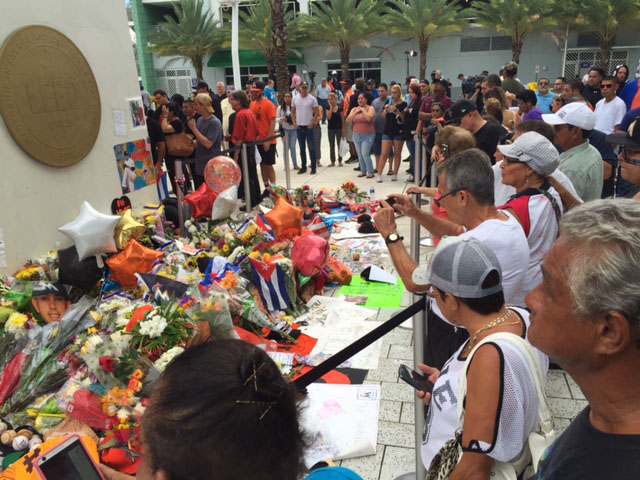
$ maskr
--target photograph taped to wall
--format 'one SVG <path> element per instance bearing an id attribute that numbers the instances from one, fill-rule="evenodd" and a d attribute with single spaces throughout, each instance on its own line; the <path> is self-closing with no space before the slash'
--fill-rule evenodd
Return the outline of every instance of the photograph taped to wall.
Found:
<path id="1" fill-rule="evenodd" d="M 141 98 L 136 97 L 127 99 L 128 106 L 130 114 L 132 120 L 132 124 L 133 128 L 142 127 L 146 125 L 144 106 Z"/>
<path id="2" fill-rule="evenodd" d="M 146 186 L 155 184 L 155 171 L 149 141 L 146 139 L 142 139 L 120 144 L 114 146 L 114 151 L 123 194 L 129 193 L 142 188 Z"/>

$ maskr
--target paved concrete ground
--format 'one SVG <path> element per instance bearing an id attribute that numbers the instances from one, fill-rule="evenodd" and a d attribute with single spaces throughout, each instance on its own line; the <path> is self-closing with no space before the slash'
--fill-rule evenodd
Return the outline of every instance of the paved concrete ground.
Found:
<path id="1" fill-rule="evenodd" d="M 382 385 L 382 395 L 376 455 L 341 461 L 343 466 L 353 469 L 366 480 L 391 480 L 407 472 L 415 471 L 414 389 L 398 379 L 398 368 L 401 363 L 413 365 L 413 334 L 409 321 L 384 337 L 379 368 L 369 371 L 366 382 Z M 323 125 L 322 160 L 324 167 L 318 169 L 316 175 L 305 174 L 299 175 L 293 171 L 291 176 L 292 188 L 307 184 L 314 188 L 326 187 L 335 188 L 350 180 L 356 183 L 360 189 L 368 190 L 373 184 L 377 198 L 384 198 L 391 193 L 401 193 L 409 186 L 405 182 L 409 175 L 402 173 L 396 183 L 385 178 L 382 184 L 376 183 L 374 179 L 357 178 L 352 165 L 330 168 L 327 135 Z M 568 375 L 561 371 L 550 371 L 546 387 L 554 417 L 556 432 L 563 431 L 587 403 L 580 389 Z M 285 179 L 281 142 L 278 146 L 279 155 L 276 166 L 278 184 L 285 185 Z M 409 246 L 410 220 L 401 217 L 397 222 L 400 232 L 405 238 L 405 246 Z M 375 319 L 382 321 L 391 317 L 396 311 L 381 309 Z M 409 306 L 410 296 L 407 292 L 402 305 Z M 408 168 L 408 163 L 402 163 L 401 172 Z M 402 158 L 408 155 L 405 147 Z M 421 252 L 426 253 L 428 249 L 422 248 Z M 423 229 L 422 236 L 428 235 Z"/>

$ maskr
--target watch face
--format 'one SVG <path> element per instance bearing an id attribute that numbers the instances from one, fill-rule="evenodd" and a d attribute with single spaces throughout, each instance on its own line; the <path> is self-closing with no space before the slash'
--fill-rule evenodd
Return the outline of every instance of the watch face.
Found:
<path id="1" fill-rule="evenodd" d="M 394 233 L 391 233 L 387 238 L 387 242 L 396 242 L 398 239 L 398 235 Z"/>

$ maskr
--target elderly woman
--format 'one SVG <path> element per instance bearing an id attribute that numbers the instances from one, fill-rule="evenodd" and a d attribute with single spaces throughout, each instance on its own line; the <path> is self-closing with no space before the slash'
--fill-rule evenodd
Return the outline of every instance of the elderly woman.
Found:
<path id="1" fill-rule="evenodd" d="M 529 263 L 525 285 L 525 290 L 530 293 L 542 280 L 541 264 L 555 241 L 558 233 L 558 224 L 562 211 L 562 202 L 559 194 L 546 180 L 556 169 L 559 163 L 559 155 L 553 144 L 539 133 L 531 131 L 518 136 L 512 144 L 497 146 L 504 157 L 501 163 L 502 182 L 515 188 L 516 192 L 501 208 L 510 211 L 521 224 L 526 235 L 530 251 Z"/>
<path id="2" fill-rule="evenodd" d="M 501 266 L 495 254 L 482 242 L 474 238 L 447 237 L 436 249 L 430 265 L 420 265 L 413 273 L 413 282 L 430 287 L 429 296 L 435 299 L 440 309 L 455 325 L 468 331 L 470 337 L 449 359 L 441 370 L 422 364 L 418 365 L 434 384 L 432 392 L 418 392 L 426 404 L 433 403 L 427 414 L 421 451 L 423 463 L 429 471 L 427 478 L 481 478 L 489 479 L 498 463 L 512 462 L 527 454 L 529 433 L 539 429 L 542 418 L 551 419 L 545 397 L 539 397 L 537 384 L 543 389 L 549 359 L 526 341 L 530 314 L 524 309 L 505 305 L 501 281 Z M 457 436 L 461 426 L 460 440 L 463 451 L 459 463 L 451 462 L 448 475 L 446 461 L 447 443 Z M 516 476 L 522 474 L 524 465 L 514 468 Z"/>

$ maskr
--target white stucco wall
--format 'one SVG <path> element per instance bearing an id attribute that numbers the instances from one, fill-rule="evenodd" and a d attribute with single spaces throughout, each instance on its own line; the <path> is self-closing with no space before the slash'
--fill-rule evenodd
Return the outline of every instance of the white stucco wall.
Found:
<path id="1" fill-rule="evenodd" d="M 32 159 L 16 144 L 5 126 L 4 119 L 0 121 L 0 226 L 4 231 L 8 268 L 0 268 L 0 273 L 11 274 L 28 259 L 71 244 L 69 239 L 57 231 L 58 227 L 74 219 L 83 201 L 87 200 L 101 212 L 110 213 L 111 200 L 122 195 L 113 149 L 113 145 L 147 137 L 146 129 L 133 131 L 131 120 L 127 114 L 127 136 L 115 136 L 112 109 L 127 110 L 126 99 L 140 95 L 134 58 L 128 28 L 124 1 L 88 2 L 84 0 L 66 0 L 62 2 L 47 0 L 30 0 L 28 4 L 17 2 L 3 2 L 0 26 L 0 44 L 16 29 L 33 24 L 45 25 L 59 30 L 72 40 L 82 52 L 92 69 L 100 92 L 101 108 L 101 124 L 98 138 L 90 153 L 80 162 L 70 167 L 54 168 L 46 166 Z M 158 199 L 155 186 L 148 186 L 129 195 L 135 207 Z"/>

